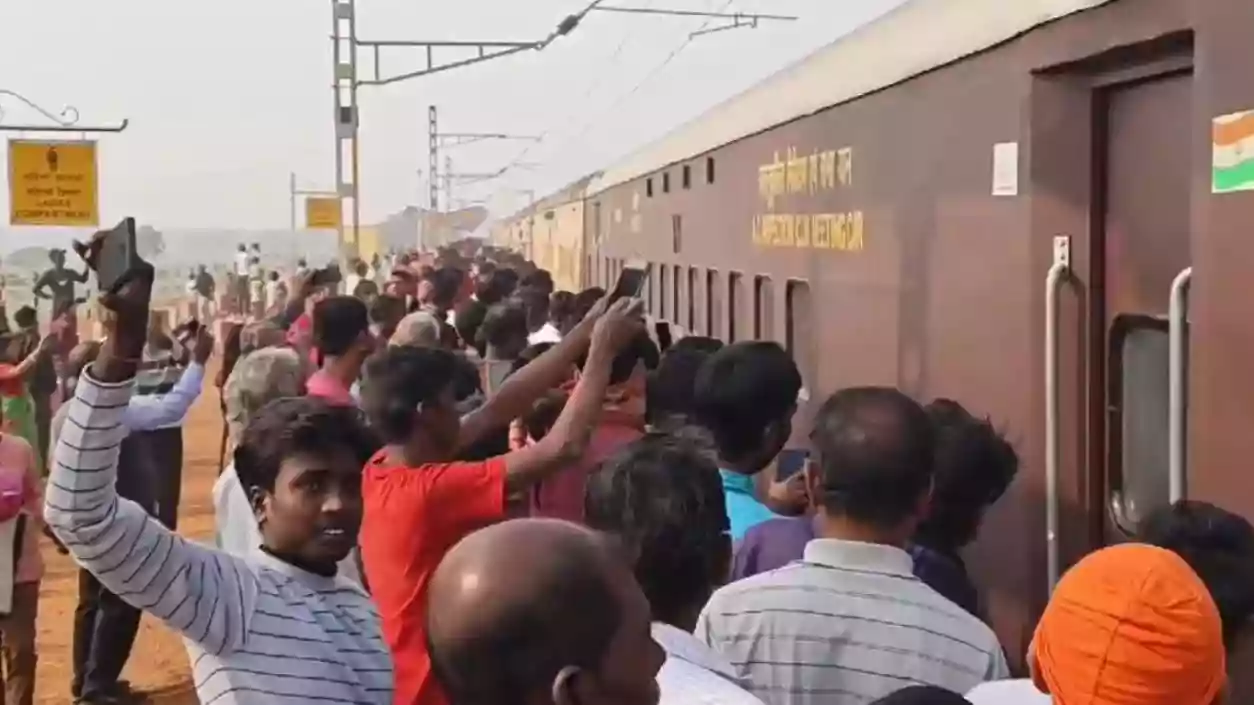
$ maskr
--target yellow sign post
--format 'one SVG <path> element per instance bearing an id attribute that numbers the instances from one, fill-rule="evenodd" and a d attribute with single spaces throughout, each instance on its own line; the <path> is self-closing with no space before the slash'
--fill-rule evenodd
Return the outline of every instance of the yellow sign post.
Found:
<path id="1" fill-rule="evenodd" d="M 99 223 L 96 145 L 95 141 L 54 141 L 10 140 L 8 153 L 10 196 L 10 221 L 11 225 L 96 227 Z"/>
<path id="2" fill-rule="evenodd" d="M 336 197 L 307 197 L 305 204 L 306 216 L 306 228 L 311 229 L 337 229 L 341 226 L 342 218 L 342 208 L 340 199 Z"/>

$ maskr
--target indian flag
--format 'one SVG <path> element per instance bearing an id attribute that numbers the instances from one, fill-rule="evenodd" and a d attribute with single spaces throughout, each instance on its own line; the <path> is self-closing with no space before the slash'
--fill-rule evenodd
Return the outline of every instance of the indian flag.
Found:
<path id="1" fill-rule="evenodd" d="M 1254 190 L 1254 111 L 1244 111 L 1214 118 L 1212 122 L 1212 193 Z"/>

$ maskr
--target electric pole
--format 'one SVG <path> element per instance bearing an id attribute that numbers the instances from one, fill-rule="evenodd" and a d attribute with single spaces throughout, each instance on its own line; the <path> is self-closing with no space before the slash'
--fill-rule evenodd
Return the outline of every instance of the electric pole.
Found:
<path id="1" fill-rule="evenodd" d="M 442 176 L 439 171 L 440 156 L 444 151 L 458 147 L 488 141 L 506 141 L 513 140 L 539 142 L 541 137 L 497 133 L 475 132 L 441 133 L 438 127 L 438 109 L 433 104 L 428 111 L 428 151 L 429 167 L 432 177 L 429 184 L 429 194 L 428 203 L 430 211 L 439 211 L 438 185 Z M 446 202 L 445 209 L 452 210 L 451 203 Z M 451 173 L 447 166 L 446 173 Z M 450 186 L 446 183 L 446 191 Z"/>
<path id="2" fill-rule="evenodd" d="M 357 248 L 360 225 L 360 181 L 358 91 L 361 86 L 383 86 L 500 58 L 526 51 L 539 51 L 574 30 L 588 13 L 603 0 L 594 0 L 582 12 L 566 16 L 549 35 L 539 40 L 526 42 L 478 41 L 359 40 L 356 31 L 356 0 L 331 0 L 333 19 L 333 69 L 334 73 L 336 156 L 336 190 L 340 199 L 351 199 L 352 247 Z M 388 75 L 382 71 L 382 53 L 384 49 L 419 49 L 425 53 L 426 66 L 421 69 Z M 373 56 L 372 75 L 364 79 L 358 69 L 358 49 L 367 49 Z M 437 50 L 473 51 L 471 57 L 448 59 L 436 57 Z M 429 111 L 430 133 L 437 136 L 434 111 Z M 349 164 L 347 177 L 344 161 L 347 150 Z M 344 242 L 345 227 L 340 227 L 340 240 Z M 432 162 L 433 179 L 438 162 Z M 429 197 L 439 196 L 434 187 Z"/>

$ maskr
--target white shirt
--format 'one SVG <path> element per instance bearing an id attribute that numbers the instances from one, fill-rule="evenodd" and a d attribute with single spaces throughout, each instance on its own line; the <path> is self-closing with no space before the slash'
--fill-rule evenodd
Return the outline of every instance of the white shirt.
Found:
<path id="1" fill-rule="evenodd" d="M 661 695 L 659 705 L 763 705 L 762 701 L 742 687 L 740 678 L 731 663 L 690 634 L 666 623 L 654 622 L 652 626 L 652 637 L 666 651 L 667 658 L 657 676 Z"/>
<path id="2" fill-rule="evenodd" d="M 993 681 L 981 684 L 969 692 L 966 697 L 974 705 L 1051 705 L 1053 699 L 1047 694 L 1041 693 L 1031 679 L 1014 679 L 1010 680 Z"/>
<path id="3" fill-rule="evenodd" d="M 188 540 L 166 528 L 134 502 L 117 496 L 115 484 L 120 443 L 127 432 L 121 423 L 136 383 L 104 384 L 84 373 L 78 384 L 56 450 L 46 490 L 44 513 L 47 523 L 81 565 L 121 599 L 159 619 L 184 636 L 199 702 L 220 705 L 304 705 L 316 701 L 325 705 L 391 705 L 393 698 L 393 666 L 376 607 L 360 587 L 341 577 L 319 577 L 257 550 L 244 558 Z"/>
<path id="4" fill-rule="evenodd" d="M 235 273 L 239 276 L 248 276 L 249 272 L 249 267 L 250 255 L 245 251 L 238 251 L 235 256 Z"/>
<path id="5" fill-rule="evenodd" d="M 362 277 L 355 273 L 345 276 L 345 295 L 352 296 L 357 287 L 362 282 Z"/>
<path id="6" fill-rule="evenodd" d="M 213 491 L 216 543 L 219 548 L 234 555 L 248 557 L 261 545 L 261 537 L 253 510 L 232 463 L 222 473 L 214 484 Z M 356 551 L 339 564 L 339 575 L 361 585 L 362 581 L 357 564 L 357 556 Z"/>
<path id="7" fill-rule="evenodd" d="M 534 345 L 546 343 L 551 343 L 555 344 L 560 342 L 562 338 L 560 331 L 551 323 L 547 322 L 542 327 L 528 336 L 528 345 Z"/>

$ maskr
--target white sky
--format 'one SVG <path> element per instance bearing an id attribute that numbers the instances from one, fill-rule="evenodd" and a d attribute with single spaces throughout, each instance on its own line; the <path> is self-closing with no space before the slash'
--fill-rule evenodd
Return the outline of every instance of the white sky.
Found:
<path id="1" fill-rule="evenodd" d="M 161 227 L 286 228 L 288 221 L 288 172 L 295 171 L 303 188 L 332 188 L 334 171 L 330 0 L 3 0 L 0 7 L 0 88 L 14 90 L 57 112 L 66 103 L 78 107 L 84 124 L 131 120 L 127 133 L 102 136 L 99 160 L 102 223 L 132 215 Z M 542 166 L 456 192 L 464 200 L 487 199 L 498 214 L 524 204 L 516 189 L 535 189 L 540 196 L 607 164 L 896 5 L 902 0 L 606 0 L 606 5 L 797 14 L 802 19 L 699 37 L 658 69 L 704 19 L 593 13 L 577 31 L 546 49 L 384 88 L 364 88 L 361 96 L 363 223 L 375 222 L 409 204 L 425 205 L 426 113 L 428 104 L 439 105 L 441 131 L 547 135 L 525 158 Z M 547 34 L 564 15 L 584 7 L 586 0 L 358 0 L 360 39 L 535 40 Z M 516 157 L 527 143 L 487 143 L 454 150 L 455 171 L 493 172 Z M 29 123 L 39 118 L 11 98 L 0 97 L 6 123 Z M 421 66 L 417 54 L 385 54 L 385 70 Z M 8 212 L 7 187 L 0 195 L 0 212 Z"/>

